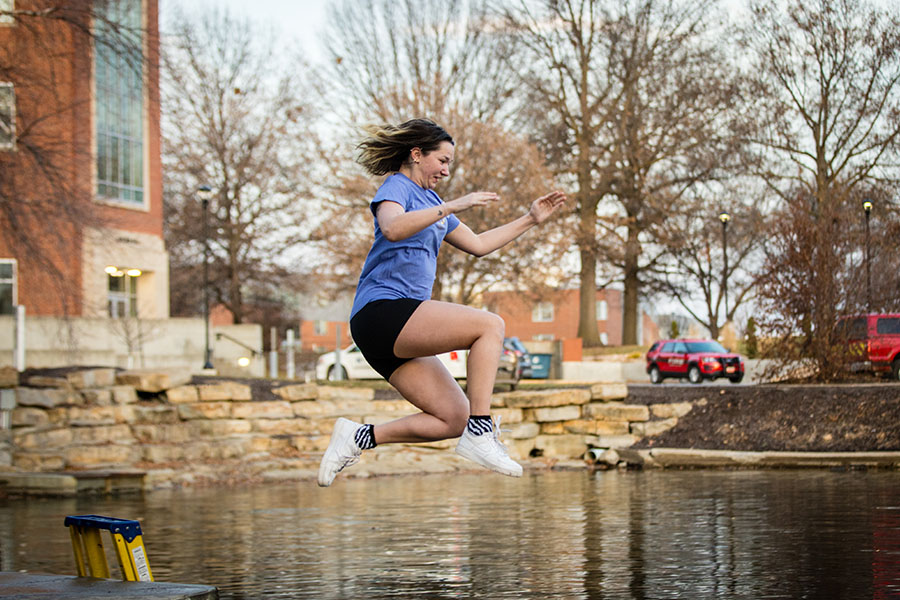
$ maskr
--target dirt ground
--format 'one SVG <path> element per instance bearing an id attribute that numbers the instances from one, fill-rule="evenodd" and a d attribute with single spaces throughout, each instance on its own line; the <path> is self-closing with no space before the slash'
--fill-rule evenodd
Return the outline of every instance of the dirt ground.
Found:
<path id="1" fill-rule="evenodd" d="M 656 436 L 642 439 L 635 447 L 640 448 L 662 447 L 674 448 L 721 449 L 756 451 L 900 451 L 900 383 L 881 383 L 862 385 L 756 385 L 741 386 L 706 384 L 697 386 L 685 383 L 675 384 L 629 386 L 629 403 L 648 404 L 679 402 L 693 402 L 695 407 L 680 419 L 675 427 Z"/>

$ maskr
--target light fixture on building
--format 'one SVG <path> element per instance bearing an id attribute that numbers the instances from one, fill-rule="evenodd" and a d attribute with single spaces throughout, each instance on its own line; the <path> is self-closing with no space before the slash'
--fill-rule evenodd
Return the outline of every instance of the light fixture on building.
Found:
<path id="1" fill-rule="evenodd" d="M 250 362 L 250 358 L 246 357 L 240 357 L 238 360 L 238 365 L 243 368 L 245 368 L 249 366 L 251 361 Z"/>
<path id="2" fill-rule="evenodd" d="M 107 266 L 104 270 L 107 274 L 113 277 L 122 277 L 126 275 L 130 277 L 138 277 L 142 275 L 142 270 L 135 268 L 121 268 L 114 266 Z"/>

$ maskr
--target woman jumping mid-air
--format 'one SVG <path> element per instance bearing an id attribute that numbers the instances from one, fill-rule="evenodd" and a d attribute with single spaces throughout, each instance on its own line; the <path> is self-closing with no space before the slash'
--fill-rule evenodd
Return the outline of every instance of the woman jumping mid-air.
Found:
<path id="1" fill-rule="evenodd" d="M 387 443 L 425 442 L 458 437 L 457 454 L 504 475 L 521 476 L 523 468 L 511 459 L 499 438 L 499 424 L 491 421 L 490 404 L 506 326 L 501 318 L 493 313 L 461 305 L 431 300 L 438 251 L 443 241 L 478 257 L 495 251 L 551 216 L 565 202 L 565 195 L 557 190 L 535 200 L 526 215 L 477 235 L 455 215 L 499 200 L 497 193 L 475 192 L 445 203 L 433 189 L 447 175 L 454 156 L 454 141 L 444 129 L 429 120 L 415 119 L 396 126 L 371 127 L 360 144 L 358 162 L 372 175 L 388 175 L 369 204 L 374 217 L 374 241 L 364 264 L 351 313 L 350 326 L 352 337 L 369 364 L 421 412 L 380 425 L 360 424 L 344 418 L 338 419 L 318 471 L 318 485 L 329 486 L 342 469 L 357 462 L 362 451 Z M 435 355 L 468 348 L 467 396 Z"/>

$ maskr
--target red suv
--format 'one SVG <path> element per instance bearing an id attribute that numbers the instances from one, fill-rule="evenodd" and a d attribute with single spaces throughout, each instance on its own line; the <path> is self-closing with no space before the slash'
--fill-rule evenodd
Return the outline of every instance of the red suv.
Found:
<path id="1" fill-rule="evenodd" d="M 838 334 L 845 337 L 850 347 L 852 355 L 861 360 L 851 366 L 856 370 L 867 370 L 890 373 L 894 380 L 900 379 L 900 314 L 893 313 L 889 314 L 874 314 L 846 317 L 838 323 Z"/>
<path id="2" fill-rule="evenodd" d="M 660 340 L 653 344 L 646 355 L 647 365 L 646 369 L 652 383 L 659 384 L 667 377 L 686 378 L 692 383 L 699 384 L 705 379 L 713 380 L 724 376 L 734 383 L 742 382 L 745 369 L 744 362 L 739 355 L 728 351 L 718 342 L 710 340 L 677 339 L 679 340 Z"/>

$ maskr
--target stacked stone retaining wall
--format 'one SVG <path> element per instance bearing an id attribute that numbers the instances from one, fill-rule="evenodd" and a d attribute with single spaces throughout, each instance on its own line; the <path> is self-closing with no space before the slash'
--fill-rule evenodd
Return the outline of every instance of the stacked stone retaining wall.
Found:
<path id="1" fill-rule="evenodd" d="M 153 487 L 214 481 L 299 479 L 314 478 L 319 459 L 327 446 L 334 421 L 341 416 L 368 423 L 381 423 L 417 411 L 404 400 L 377 400 L 371 388 L 320 386 L 313 384 L 274 383 L 268 399 L 254 398 L 250 384 L 224 380 L 194 385 L 188 373 L 175 371 L 117 372 L 111 368 L 74 371 L 58 377 L 32 376 L 21 382 L 7 372 L 0 381 L 15 397 L 14 406 L 7 416 L 10 428 L 0 432 L 0 470 L 38 473 L 130 468 L 146 472 L 145 487 Z M 598 383 L 586 388 L 498 393 L 492 398 L 492 412 L 501 418 L 503 436 L 512 456 L 534 467 L 581 459 L 589 448 L 629 447 L 641 436 L 671 425 L 679 412 L 691 407 L 626 405 L 627 387 L 622 383 Z M 387 445 L 367 453 L 350 474 L 357 476 L 473 469 L 473 465 L 452 453 L 455 439 L 427 444 Z"/>

